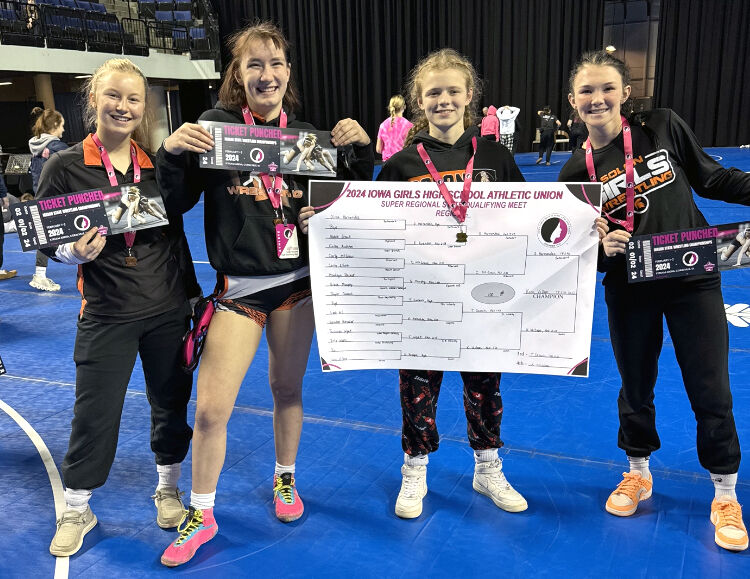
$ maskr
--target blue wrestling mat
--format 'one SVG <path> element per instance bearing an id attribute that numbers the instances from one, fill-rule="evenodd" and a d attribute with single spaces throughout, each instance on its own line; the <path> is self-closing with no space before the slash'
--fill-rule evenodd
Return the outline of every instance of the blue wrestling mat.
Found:
<path id="1" fill-rule="evenodd" d="M 618 374 L 611 351 L 601 286 L 597 292 L 589 379 L 506 374 L 500 383 L 505 406 L 502 455 L 508 480 L 529 500 L 527 512 L 508 514 L 472 490 L 473 456 L 468 445 L 459 374 L 446 373 L 438 415 L 441 449 L 431 456 L 423 515 L 408 521 L 395 517 L 394 506 L 401 479 L 400 413 L 397 371 L 359 371 L 322 374 L 314 345 L 304 386 L 305 420 L 297 465 L 297 484 L 306 509 L 303 519 L 284 525 L 274 518 L 271 492 L 274 458 L 267 352 L 263 344 L 242 386 L 229 427 L 226 461 L 218 489 L 215 511 L 220 533 L 188 564 L 174 571 L 158 563 L 162 551 L 176 534 L 157 527 L 152 499 L 156 476 L 148 438 L 149 412 L 140 365 L 134 371 L 125 405 L 116 460 L 107 484 L 95 492 L 91 504 L 99 520 L 76 556 L 56 562 L 47 550 L 55 528 L 55 491 L 61 491 L 58 470 L 67 447 L 74 396 L 75 371 L 72 354 L 80 298 L 75 287 L 75 268 L 51 262 L 47 274 L 64 288 L 58 294 L 39 293 L 28 285 L 34 270 L 34 253 L 22 253 L 14 233 L 5 239 L 5 267 L 20 270 L 16 278 L 0 282 L 0 353 L 8 372 L 0 378 L 0 504 L 6 521 L 0 565 L 0 577 L 141 577 L 187 575 L 199 577 L 545 577 L 606 578 L 659 577 L 750 577 L 750 551 L 734 554 L 717 547 L 708 515 L 714 487 L 695 456 L 695 424 L 669 338 L 665 340 L 656 392 L 657 420 L 663 448 L 651 457 L 655 493 L 632 517 L 623 519 L 605 513 L 604 502 L 628 465 L 616 445 Z M 750 269 L 724 273 L 724 293 L 730 327 L 730 367 L 737 425 L 743 449 L 750 441 Z M 202 201 L 184 221 L 203 291 L 210 292 L 215 277 L 207 261 L 202 232 Z M 570 153 L 554 152 L 552 166 L 535 165 L 536 153 L 518 154 L 516 160 L 528 181 L 554 181 Z M 710 224 L 750 219 L 750 208 L 695 197 Z M 750 171 L 750 149 L 709 149 L 722 164 Z M 750 463 L 741 465 L 737 489 L 740 502 L 750 499 Z M 190 490 L 190 454 L 183 468 L 182 489 Z"/>

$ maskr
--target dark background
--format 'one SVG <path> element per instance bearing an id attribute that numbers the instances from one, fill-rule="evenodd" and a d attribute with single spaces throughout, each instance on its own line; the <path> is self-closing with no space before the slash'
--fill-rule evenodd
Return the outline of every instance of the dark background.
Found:
<path id="1" fill-rule="evenodd" d="M 567 100 L 567 76 L 578 55 L 583 51 L 602 47 L 604 0 L 215 0 L 222 38 L 256 18 L 270 19 L 279 24 L 292 45 L 292 73 L 300 90 L 303 104 L 300 117 L 321 129 L 330 130 L 341 117 L 356 118 L 374 140 L 378 126 L 388 114 L 386 110 L 389 97 L 401 91 L 408 73 L 421 57 L 436 49 L 450 47 L 466 55 L 472 61 L 484 83 L 481 106 L 509 104 L 521 108 L 519 119 L 523 127 L 519 151 L 529 150 L 537 123 L 536 111 L 548 103 L 564 125 L 569 111 Z M 225 51 L 222 56 L 225 66 L 229 59 Z"/>
<path id="2" fill-rule="evenodd" d="M 661 7 L 654 95 L 655 106 L 671 107 L 689 123 L 704 146 L 733 146 L 750 143 L 750 23 L 750 0 L 661 0 Z"/>

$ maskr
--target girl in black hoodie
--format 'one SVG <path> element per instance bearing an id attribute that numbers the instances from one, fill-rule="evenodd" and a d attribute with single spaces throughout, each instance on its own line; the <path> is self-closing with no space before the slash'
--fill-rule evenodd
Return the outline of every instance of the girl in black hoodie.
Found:
<path id="1" fill-rule="evenodd" d="M 443 181 L 463 181 L 468 164 L 473 157 L 473 174 L 477 180 L 488 178 L 493 181 L 525 181 L 508 149 L 499 143 L 480 138 L 475 119 L 474 104 L 480 100 L 479 84 L 475 70 L 468 60 L 453 50 L 445 49 L 432 53 L 417 65 L 411 74 L 409 84 L 410 110 L 419 111 L 407 139 L 407 147 L 390 158 L 379 175 L 378 181 L 434 181 L 423 158 L 425 153 Z M 422 500 L 427 491 L 426 470 L 429 454 L 438 448 L 439 438 L 435 420 L 437 402 L 443 375 L 443 371 L 399 370 L 399 377 L 403 423 L 401 443 L 406 456 L 402 470 L 402 484 L 395 508 L 396 515 L 403 518 L 416 518 L 422 513 Z M 527 502 L 505 479 L 497 449 L 501 447 L 500 426 L 503 409 L 499 387 L 500 373 L 461 372 L 464 385 L 464 397 L 468 437 L 475 456 L 474 489 L 492 499 L 497 506 L 507 511 L 518 512 L 527 509 Z"/>
<path id="2" fill-rule="evenodd" d="M 265 326 L 269 355 L 269 380 L 274 402 L 274 439 L 276 454 L 273 493 L 276 516 L 283 522 L 294 521 L 303 515 L 303 505 L 295 486 L 295 464 L 302 426 L 302 385 L 314 328 L 304 223 L 299 220 L 300 211 L 305 211 L 303 192 L 308 180 L 295 175 L 249 175 L 227 170 L 201 170 L 196 155 L 214 147 L 210 134 L 200 125 L 187 123 L 165 140 L 158 154 L 159 181 L 168 208 L 184 212 L 193 207 L 204 193 L 206 242 L 209 259 L 218 275 L 219 306 L 211 321 L 197 381 L 197 401 L 193 450 L 193 484 L 188 515 L 178 538 L 163 552 L 162 564 L 173 567 L 187 562 L 201 545 L 213 538 L 218 529 L 213 513 L 216 490 L 226 451 L 227 425 L 238 391 L 256 352 Z M 220 90 L 218 107 L 203 114 L 199 120 L 312 129 L 311 125 L 297 121 L 292 112 L 298 102 L 291 75 L 287 41 L 279 29 L 265 21 L 241 30 L 230 39 L 231 59 Z M 356 121 L 345 118 L 332 129 L 332 143 L 339 148 L 339 178 L 371 181 L 374 158 L 369 137 Z M 286 230 L 297 225 L 292 234 L 299 242 L 299 250 L 293 256 L 279 250 L 276 240 L 282 221 Z"/>

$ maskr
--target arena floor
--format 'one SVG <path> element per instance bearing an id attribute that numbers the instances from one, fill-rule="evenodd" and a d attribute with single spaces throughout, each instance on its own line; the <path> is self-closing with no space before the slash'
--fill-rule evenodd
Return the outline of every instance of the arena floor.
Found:
<path id="1" fill-rule="evenodd" d="M 47 551 L 55 526 L 55 513 L 63 504 L 59 467 L 67 447 L 74 396 L 75 369 L 72 358 L 76 316 L 80 306 L 74 268 L 51 262 L 47 274 L 64 287 L 58 294 L 39 293 L 28 285 L 34 270 L 34 253 L 22 253 L 15 234 L 5 239 L 5 267 L 19 270 L 19 277 L 0 283 L 0 354 L 8 371 L 0 380 L 0 507 L 7 520 L 0 557 L 0 577 L 137 577 L 191 575 L 206 577 L 567 577 L 577 578 L 692 577 L 750 578 L 750 551 L 731 553 L 716 546 L 709 518 L 713 487 L 695 454 L 695 424 L 669 338 L 665 340 L 656 394 L 657 420 L 663 448 L 651 457 L 655 494 L 629 519 L 607 515 L 603 503 L 626 468 L 625 454 L 616 447 L 618 374 L 611 351 L 601 286 L 597 290 L 589 379 L 505 374 L 500 385 L 505 404 L 502 454 L 506 476 L 530 503 L 527 512 L 508 514 L 472 490 L 473 457 L 466 436 L 459 374 L 446 373 L 438 417 L 442 445 L 430 462 L 424 512 L 417 520 L 404 521 L 393 514 L 401 478 L 400 416 L 397 371 L 321 372 L 315 345 L 304 384 L 305 421 L 297 464 L 297 485 L 306 506 L 304 518 L 286 525 L 274 518 L 271 491 L 274 459 L 266 351 L 262 347 L 244 382 L 229 427 L 228 452 L 215 507 L 220 533 L 186 566 L 169 570 L 159 563 L 160 554 L 176 534 L 156 526 L 152 495 L 157 480 L 148 441 L 149 413 L 140 366 L 134 371 L 124 409 L 117 458 L 107 484 L 95 492 L 91 504 L 99 520 L 74 558 L 57 560 Z M 724 273 L 724 298 L 730 310 L 730 365 L 737 425 L 744 449 L 750 442 L 750 341 L 750 281 L 750 269 Z M 208 294 L 215 280 L 202 241 L 202 201 L 185 219 L 199 280 Z M 555 152 L 551 167 L 534 165 L 535 152 L 515 156 L 527 180 L 552 182 L 571 153 Z M 750 208 L 697 198 L 699 206 L 712 225 L 750 219 Z M 750 171 L 750 149 L 709 149 L 722 164 Z M 740 467 L 738 489 L 740 502 L 750 499 L 750 468 L 747 461 Z M 190 454 L 183 467 L 183 490 L 190 491 Z"/>

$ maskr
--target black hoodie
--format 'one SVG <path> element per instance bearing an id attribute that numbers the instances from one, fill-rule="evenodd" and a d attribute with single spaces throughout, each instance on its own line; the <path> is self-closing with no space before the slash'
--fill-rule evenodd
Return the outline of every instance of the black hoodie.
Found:
<path id="1" fill-rule="evenodd" d="M 477 127 L 469 127 L 453 145 L 447 144 L 432 137 L 425 131 L 418 133 L 410 146 L 392 156 L 384 165 L 378 177 L 378 181 L 433 181 L 417 151 L 417 144 L 422 143 L 436 168 L 446 182 L 462 182 L 467 164 L 472 154 L 472 137 L 477 137 L 477 150 L 474 162 L 473 181 L 508 182 L 521 182 L 525 181 L 511 154 L 504 145 L 481 138 Z"/>
<path id="2" fill-rule="evenodd" d="M 199 169 L 197 154 L 170 155 L 162 146 L 158 151 L 156 161 L 158 181 L 168 210 L 185 213 L 197 203 L 203 191 L 205 198 L 204 218 L 206 243 L 209 260 L 213 268 L 221 274 L 240 276 L 260 276 L 288 273 L 308 265 L 307 237 L 299 234 L 300 256 L 294 259 L 280 259 L 277 255 L 275 238 L 274 211 L 259 177 L 233 170 Z M 374 156 L 371 144 L 363 147 L 355 146 L 339 149 L 337 178 L 351 180 L 372 180 Z M 240 109 L 228 109 L 217 103 L 216 108 L 203 113 L 198 120 L 230 123 L 245 123 Z M 295 198 L 292 194 L 284 197 L 283 211 L 288 222 L 296 224 L 299 210 L 310 202 L 306 195 Z M 309 177 L 285 174 L 282 190 L 306 192 Z M 297 120 L 293 114 L 288 114 L 287 127 L 295 129 L 315 129 L 312 125 Z M 257 125 L 279 126 L 279 118 L 264 122 L 255 118 Z"/>

